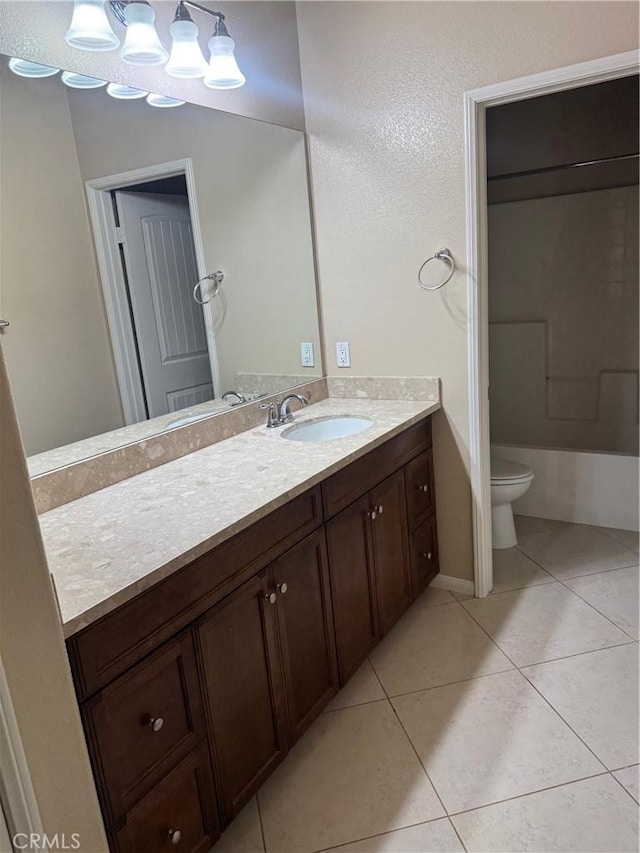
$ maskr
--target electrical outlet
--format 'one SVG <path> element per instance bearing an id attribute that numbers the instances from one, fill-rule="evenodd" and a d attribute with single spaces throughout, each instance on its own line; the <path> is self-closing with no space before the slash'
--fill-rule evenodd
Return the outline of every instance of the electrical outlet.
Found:
<path id="1" fill-rule="evenodd" d="M 300 344 L 301 350 L 301 363 L 302 367 L 314 367 L 314 348 L 313 343 L 309 342 L 304 342 Z"/>
<path id="2" fill-rule="evenodd" d="M 340 342 L 336 344 L 336 362 L 338 368 L 348 368 L 351 366 L 350 355 L 350 346 L 349 342 Z"/>

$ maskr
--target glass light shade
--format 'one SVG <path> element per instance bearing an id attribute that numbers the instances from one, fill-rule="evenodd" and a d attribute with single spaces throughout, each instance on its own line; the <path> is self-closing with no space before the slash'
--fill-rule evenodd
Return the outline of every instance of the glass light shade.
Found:
<path id="1" fill-rule="evenodd" d="M 203 82 L 208 87 L 214 89 L 231 89 L 243 86 L 246 80 L 239 68 L 234 55 L 235 44 L 232 37 L 221 35 L 211 37 L 208 43 L 211 54 L 210 63 Z"/>
<path id="2" fill-rule="evenodd" d="M 9 68 L 16 74 L 20 76 L 32 78 L 41 78 L 53 76 L 59 73 L 59 69 L 44 65 L 13 57 L 9 61 Z"/>
<path id="3" fill-rule="evenodd" d="M 191 20 L 177 20 L 172 23 L 170 30 L 173 42 L 170 57 L 165 69 L 168 74 L 180 78 L 202 78 L 207 72 L 207 63 L 203 55 L 198 42 L 198 26 Z"/>
<path id="4" fill-rule="evenodd" d="M 65 36 L 65 41 L 71 46 L 82 50 L 95 51 L 108 51 L 116 49 L 120 44 L 120 40 L 112 30 L 106 13 L 104 0 L 74 0 L 74 9 L 70 26 Z"/>
<path id="5" fill-rule="evenodd" d="M 130 2 L 124 8 L 124 16 L 127 22 L 127 27 L 125 41 L 120 55 L 124 62 L 133 65 L 151 66 L 162 65 L 168 58 L 168 53 L 160 41 L 155 28 L 155 13 L 151 6 L 146 3 L 138 2 Z"/>
<path id="6" fill-rule="evenodd" d="M 107 82 L 93 77 L 72 72 L 66 71 L 62 73 L 62 80 L 64 84 L 72 88 L 85 89 L 93 89 L 102 87 L 107 85 Z"/>
<path id="7" fill-rule="evenodd" d="M 163 108 L 170 108 L 183 105 L 185 101 L 173 98 L 167 96 L 150 93 L 146 99 L 148 104 L 154 107 Z"/>
<path id="8" fill-rule="evenodd" d="M 120 84 L 110 83 L 107 87 L 108 94 L 112 97 L 123 100 L 129 100 L 140 99 L 146 97 L 148 93 L 145 91 L 132 87 Z"/>

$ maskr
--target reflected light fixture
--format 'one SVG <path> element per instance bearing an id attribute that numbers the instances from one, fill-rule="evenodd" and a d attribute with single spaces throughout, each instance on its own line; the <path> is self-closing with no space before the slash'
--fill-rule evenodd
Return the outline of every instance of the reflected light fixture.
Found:
<path id="1" fill-rule="evenodd" d="M 93 51 L 110 51 L 119 47 L 120 41 L 112 29 L 105 8 L 105 0 L 74 0 L 74 8 L 71 23 L 64 40 L 71 46 L 82 50 Z"/>
<path id="2" fill-rule="evenodd" d="M 134 100 L 144 98 L 148 95 L 148 92 L 122 84 L 110 83 L 107 87 L 107 93 L 112 97 L 122 100 Z"/>
<path id="3" fill-rule="evenodd" d="M 89 76 L 73 72 L 66 71 L 62 73 L 62 80 L 64 84 L 72 88 L 83 89 L 93 89 L 100 88 L 107 85 L 107 81 L 102 80 Z"/>
<path id="4" fill-rule="evenodd" d="M 167 96 L 150 93 L 147 96 L 146 100 L 149 105 L 160 108 L 168 108 L 177 107 L 183 105 L 185 101 Z"/>
<path id="5" fill-rule="evenodd" d="M 13 57 L 9 59 L 9 68 L 16 74 L 23 77 L 34 78 L 43 78 L 53 76 L 59 73 L 60 69 L 36 63 L 22 59 Z"/>
<path id="6" fill-rule="evenodd" d="M 171 54 L 166 50 L 159 37 L 155 27 L 156 13 L 148 0 L 74 0 L 74 11 L 70 27 L 65 38 L 69 45 L 85 50 L 110 50 L 119 46 L 119 40 L 111 28 L 107 13 L 108 9 L 127 30 L 120 54 L 122 60 L 129 65 L 148 66 L 165 65 L 166 73 L 178 78 L 202 78 L 205 85 L 212 89 L 231 89 L 241 87 L 246 81 L 235 58 L 235 44 L 228 31 L 224 15 L 190 0 L 179 0 L 170 30 L 172 41 Z M 198 43 L 198 28 L 187 7 L 197 10 L 215 19 L 214 32 L 208 43 L 210 58 L 208 64 Z"/>

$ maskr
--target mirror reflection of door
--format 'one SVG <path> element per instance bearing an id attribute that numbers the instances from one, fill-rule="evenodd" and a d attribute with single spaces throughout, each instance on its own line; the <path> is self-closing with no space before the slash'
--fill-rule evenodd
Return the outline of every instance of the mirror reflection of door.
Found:
<path id="1" fill-rule="evenodd" d="M 193 300 L 192 291 L 198 276 L 188 198 L 184 195 L 140 191 L 133 189 L 114 193 L 122 243 L 122 257 L 136 342 L 138 359 L 148 416 L 152 418 L 213 399 L 214 395 L 205 327 L 202 307 Z"/>

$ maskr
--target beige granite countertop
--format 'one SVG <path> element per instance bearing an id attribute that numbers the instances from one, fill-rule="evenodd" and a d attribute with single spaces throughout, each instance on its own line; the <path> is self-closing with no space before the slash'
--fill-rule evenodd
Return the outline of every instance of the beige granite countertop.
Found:
<path id="1" fill-rule="evenodd" d="M 50 569 L 54 578 L 65 636 L 69 637 L 354 460 L 440 407 L 438 402 L 420 401 L 327 398 L 296 414 L 296 422 L 333 414 L 350 414 L 369 417 L 375 424 L 357 435 L 321 443 L 295 442 L 282 439 L 280 429 L 254 428 L 40 515 L 40 522 Z"/>

